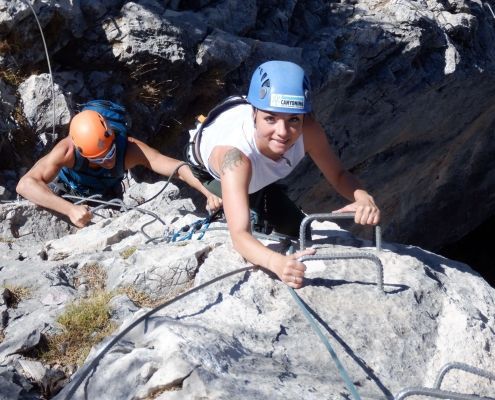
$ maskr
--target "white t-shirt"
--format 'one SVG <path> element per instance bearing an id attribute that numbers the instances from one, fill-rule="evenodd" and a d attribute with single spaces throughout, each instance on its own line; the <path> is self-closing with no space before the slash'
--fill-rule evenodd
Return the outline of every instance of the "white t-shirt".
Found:
<path id="1" fill-rule="evenodd" d="M 220 179 L 209 166 L 209 158 L 215 146 L 231 146 L 237 148 L 250 159 L 252 168 L 252 175 L 248 190 L 249 194 L 253 193 L 280 179 L 284 178 L 292 171 L 305 155 L 304 149 L 303 136 L 301 135 L 290 149 L 284 154 L 283 158 L 276 161 L 260 153 L 256 145 L 252 106 L 248 104 L 242 104 L 234 107 L 222 113 L 208 126 L 203 130 L 200 143 L 200 154 L 209 172 L 216 180 Z"/>

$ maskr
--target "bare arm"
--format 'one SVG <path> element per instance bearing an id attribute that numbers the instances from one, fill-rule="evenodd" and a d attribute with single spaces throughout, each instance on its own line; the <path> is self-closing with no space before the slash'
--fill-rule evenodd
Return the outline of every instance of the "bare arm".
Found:
<path id="1" fill-rule="evenodd" d="M 337 191 L 341 195 L 352 202 L 352 203 L 338 210 L 338 212 L 352 211 L 356 213 L 355 222 L 362 224 L 377 224 L 380 220 L 380 211 L 376 205 L 372 196 L 367 192 L 359 181 L 343 167 L 341 162 L 329 144 L 324 131 L 320 124 L 308 115 L 304 121 L 304 143 L 306 151 L 316 164 L 327 180 Z"/>
<path id="2" fill-rule="evenodd" d="M 129 169 L 138 165 L 144 166 L 161 175 L 167 176 L 171 176 L 181 163 L 179 160 L 166 156 L 139 140 L 131 137 L 128 137 L 128 146 L 125 161 L 125 168 Z M 204 195 L 207 201 L 207 209 L 212 212 L 220 208 L 222 203 L 222 200 L 207 190 L 196 177 L 192 173 L 188 165 L 184 165 L 179 168 L 177 172 L 179 179 L 185 182 L 190 186 Z"/>
<path id="3" fill-rule="evenodd" d="M 48 154 L 40 159 L 19 181 L 16 190 L 20 195 L 34 203 L 43 207 L 56 211 L 69 217 L 72 222 L 79 227 L 85 226 L 92 219 L 92 214 L 86 205 L 75 205 L 68 201 L 56 195 L 49 189 L 48 184 L 55 178 L 62 167 L 73 167 L 75 159 L 73 146 L 70 138 L 65 138 L 58 143 Z"/>
<path id="4" fill-rule="evenodd" d="M 221 180 L 223 203 L 228 226 L 235 249 L 246 259 L 252 263 L 270 270 L 286 283 L 295 288 L 301 288 L 305 269 L 305 265 L 296 260 L 302 255 L 315 252 L 311 249 L 301 253 L 285 256 L 269 249 L 252 236 L 250 229 L 250 222 L 248 188 L 251 175 L 251 164 L 248 158 L 236 148 L 225 146 L 216 147 L 210 157 L 211 166 L 220 176 Z"/>

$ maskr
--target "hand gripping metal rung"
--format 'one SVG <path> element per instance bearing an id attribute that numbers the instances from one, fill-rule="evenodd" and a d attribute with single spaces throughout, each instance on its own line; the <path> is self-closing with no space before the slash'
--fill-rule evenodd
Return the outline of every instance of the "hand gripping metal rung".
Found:
<path id="1" fill-rule="evenodd" d="M 447 364 L 442 367 L 436 380 L 433 389 L 421 387 L 413 387 L 404 389 L 395 396 L 395 400 L 402 400 L 409 396 L 422 395 L 437 398 L 459 400 L 493 400 L 493 398 L 454 392 L 442 390 L 440 389 L 443 379 L 449 370 L 458 369 L 492 380 L 495 380 L 495 374 L 463 363 L 453 362 Z"/>
<path id="2" fill-rule="evenodd" d="M 374 254 L 367 252 L 352 252 L 350 253 L 340 253 L 323 255 L 312 255 L 304 256 L 299 259 L 301 262 L 313 260 L 331 260 L 354 259 L 366 259 L 371 261 L 376 265 L 377 277 L 377 288 L 383 293 L 383 266 L 380 259 Z M 312 214 L 305 217 L 301 223 L 300 228 L 300 249 L 304 250 L 306 246 L 305 239 L 306 227 L 314 220 L 320 220 L 345 219 L 354 218 L 355 213 L 324 213 L 322 214 Z M 376 248 L 379 252 L 381 249 L 381 231 L 379 226 L 376 226 L 375 230 Z"/>
<path id="3" fill-rule="evenodd" d="M 345 212 L 347 213 L 331 213 L 311 214 L 306 216 L 302 221 L 300 227 L 300 249 L 304 250 L 306 246 L 306 240 L 305 235 L 307 226 L 314 220 L 326 220 L 349 219 L 354 219 L 355 213 Z M 378 224 L 375 228 L 375 245 L 377 251 L 381 251 L 381 229 Z"/>

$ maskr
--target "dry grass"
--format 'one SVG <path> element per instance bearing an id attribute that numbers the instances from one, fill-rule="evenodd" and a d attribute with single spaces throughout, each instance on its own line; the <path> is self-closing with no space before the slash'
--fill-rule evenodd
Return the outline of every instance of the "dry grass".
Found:
<path id="1" fill-rule="evenodd" d="M 67 307 L 64 313 L 58 317 L 57 321 L 62 327 L 62 333 L 47 337 L 47 349 L 39 356 L 42 360 L 48 363 L 57 363 L 63 365 L 71 365 L 73 364 L 82 365 L 92 347 L 106 337 L 111 334 L 116 327 L 110 320 L 110 315 L 108 303 L 111 298 L 111 294 L 103 292 L 95 293 L 92 297 L 71 304 Z"/>
<path id="2" fill-rule="evenodd" d="M 120 256 L 124 259 L 130 258 L 129 257 L 133 254 L 134 254 L 137 249 L 137 247 L 133 246 L 129 247 L 127 247 L 127 248 L 120 252 Z"/>
<path id="3" fill-rule="evenodd" d="M 99 264 L 95 262 L 86 264 L 82 267 L 78 275 L 75 279 L 74 285 L 76 288 L 81 285 L 84 284 L 88 285 L 89 292 L 96 292 L 104 290 L 106 288 L 106 284 L 107 274 L 105 269 Z"/>
<path id="4" fill-rule="evenodd" d="M 30 289 L 26 287 L 15 285 L 7 284 L 3 287 L 8 290 L 8 298 L 6 301 L 8 307 L 12 308 L 16 308 L 21 301 L 30 297 L 31 293 Z"/>
<path id="5" fill-rule="evenodd" d="M 161 388 L 157 388 L 155 389 L 142 400 L 154 400 L 160 395 L 163 393 L 167 392 L 176 391 L 182 390 L 183 386 L 181 381 L 180 383 L 169 385 L 165 387 Z"/>
<path id="6" fill-rule="evenodd" d="M 6 68 L 4 69 L 0 69 L 0 78 L 9 84 L 15 87 L 17 87 L 27 78 L 21 73 L 11 68 Z"/>
<path id="7" fill-rule="evenodd" d="M 46 347 L 40 351 L 39 358 L 48 363 L 55 363 L 67 366 L 75 364 L 82 365 L 92 347 L 110 334 L 115 329 L 115 325 L 110 321 L 110 312 L 108 304 L 113 294 L 104 292 L 106 285 L 107 274 L 104 268 L 94 261 L 83 266 L 74 280 L 74 286 L 87 285 L 89 297 L 68 305 L 63 313 L 56 319 L 62 328 L 62 332 L 46 337 Z"/>
<path id="8" fill-rule="evenodd" d="M 13 243 L 15 241 L 14 238 L 9 238 L 1 236 L 0 237 L 0 242 L 4 243 L 9 244 Z"/>
<path id="9" fill-rule="evenodd" d="M 147 293 L 142 291 L 137 290 L 134 286 L 126 286 L 119 289 L 119 293 L 125 294 L 132 301 L 139 307 L 148 307 L 152 308 L 160 304 L 160 299 L 154 298 Z"/>
<path id="10" fill-rule="evenodd" d="M 191 288 L 194 282 L 191 279 L 184 287 L 180 288 L 171 288 L 171 291 L 166 296 L 155 297 L 143 291 L 138 290 L 135 286 L 127 286 L 120 288 L 118 292 L 124 294 L 139 307 L 153 308 L 158 306 L 173 298 Z"/>

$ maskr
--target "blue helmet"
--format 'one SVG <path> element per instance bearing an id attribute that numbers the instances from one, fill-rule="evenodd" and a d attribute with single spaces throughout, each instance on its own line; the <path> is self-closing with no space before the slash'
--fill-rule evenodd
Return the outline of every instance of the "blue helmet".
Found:
<path id="1" fill-rule="evenodd" d="M 300 66 L 294 63 L 285 61 L 269 61 L 258 66 L 253 75 L 251 80 L 247 99 L 252 105 L 260 110 L 293 114 L 311 113 L 310 88 L 309 80 Z"/>

